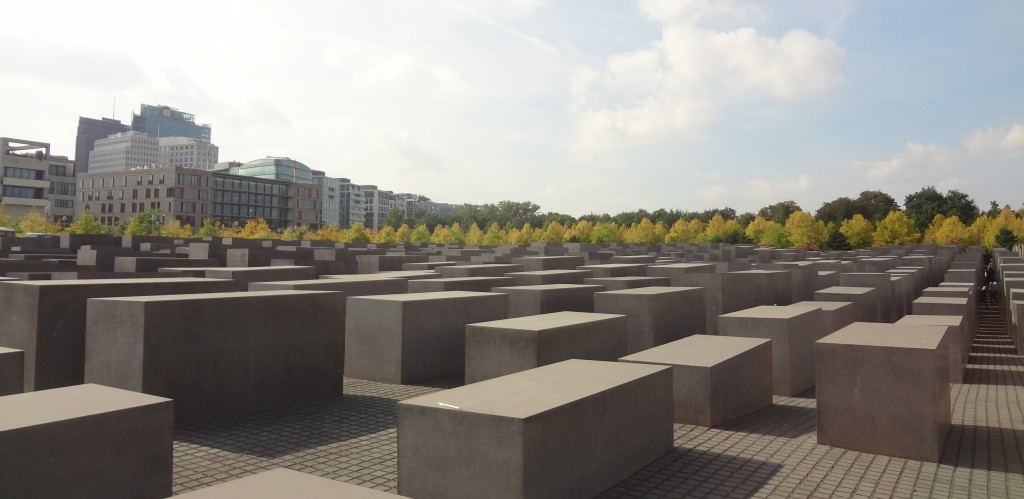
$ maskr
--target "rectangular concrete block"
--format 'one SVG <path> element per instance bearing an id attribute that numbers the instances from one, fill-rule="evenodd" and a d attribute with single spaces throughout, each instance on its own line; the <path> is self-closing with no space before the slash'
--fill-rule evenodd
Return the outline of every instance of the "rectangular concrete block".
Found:
<path id="1" fill-rule="evenodd" d="M 521 272 L 525 270 L 522 264 L 480 264 L 478 265 L 469 265 L 441 267 L 435 270 L 439 273 L 442 278 L 467 277 L 489 276 L 492 277 L 503 277 L 506 273 Z"/>
<path id="2" fill-rule="evenodd" d="M 949 374 L 949 352 L 945 350 L 947 329 L 943 326 L 916 326 L 870 323 L 855 323 L 817 342 L 815 350 L 818 443 L 881 455 L 933 462 L 940 460 L 951 421 Z"/>
<path id="3" fill-rule="evenodd" d="M 555 284 L 583 284 L 584 279 L 591 276 L 592 272 L 585 270 L 545 270 L 541 271 L 515 272 L 506 274 L 506 277 L 515 278 L 515 283 L 510 285 L 521 286 Z"/>
<path id="4" fill-rule="evenodd" d="M 405 497 L 347 483 L 304 473 L 284 468 L 273 469 L 175 496 L 179 499 L 274 499 L 291 498 L 314 499 L 391 499 Z"/>
<path id="5" fill-rule="evenodd" d="M 577 312 L 556 312 L 552 313 L 471 324 L 466 326 L 466 359 L 465 382 L 469 384 L 566 360 L 573 359 L 614 361 L 627 353 L 627 319 L 623 315 Z"/>
<path id="6" fill-rule="evenodd" d="M 405 384 L 454 377 L 463 375 L 465 366 L 465 326 L 470 324 L 508 318 L 508 296 L 503 294 L 459 291 L 444 292 L 352 297 L 347 303 L 345 375 L 350 377 L 396 384 Z"/>
<path id="7" fill-rule="evenodd" d="M 907 315 L 894 324 L 901 325 L 930 326 L 942 326 L 947 327 L 946 339 L 948 343 L 948 349 L 950 353 L 950 375 L 949 382 L 954 383 L 962 383 L 964 378 L 965 370 L 970 354 L 970 333 L 966 328 L 966 321 L 962 316 L 944 315 Z"/>
<path id="8" fill-rule="evenodd" d="M 106 298 L 89 300 L 86 324 L 85 381 L 175 399 L 175 423 L 180 426 L 225 416 L 254 412 L 341 395 L 344 351 L 345 302 L 342 293 L 317 291 L 262 291 L 250 292 Z"/>
<path id="9" fill-rule="evenodd" d="M 858 272 L 840 274 L 839 285 L 846 287 L 870 287 L 875 289 L 877 298 L 876 303 L 877 307 L 876 316 L 879 322 L 891 323 L 899 319 L 902 315 L 896 316 L 896 300 L 895 287 L 892 282 L 891 276 L 886 273 L 874 273 Z M 902 306 L 899 311 L 902 312 Z"/>
<path id="10" fill-rule="evenodd" d="M 15 349 L 0 347 L 0 396 L 23 393 L 24 389 L 24 351 Z"/>
<path id="11" fill-rule="evenodd" d="M 229 279 L 235 281 L 237 291 L 247 291 L 250 283 L 261 282 L 303 280 L 317 279 L 316 267 L 308 266 L 269 266 L 267 267 L 252 267 L 212 268 L 206 270 L 205 277 L 215 279 Z"/>
<path id="12" fill-rule="evenodd" d="M 599 285 L 605 286 L 606 291 L 611 291 L 656 286 L 668 286 L 672 283 L 668 277 L 654 277 L 632 276 L 623 277 L 589 278 L 584 279 L 584 284 Z"/>
<path id="13" fill-rule="evenodd" d="M 703 288 L 662 287 L 646 287 L 626 290 L 598 292 L 594 296 L 594 312 L 625 315 L 628 319 L 628 330 L 627 353 L 631 354 L 696 334 L 704 334 L 706 330 L 705 303 L 705 293 Z"/>
<path id="14" fill-rule="evenodd" d="M 578 267 L 579 270 L 586 270 L 591 272 L 593 277 L 599 278 L 618 277 L 641 277 L 646 276 L 647 264 L 599 264 L 595 265 L 587 265 Z"/>
<path id="15" fill-rule="evenodd" d="M 232 291 L 235 283 L 224 280 L 184 278 L 148 279 L 109 279 L 54 281 L 24 281 L 0 283 L 0 310 L 5 310 L 8 318 L 0 322 L 0 345 L 25 351 L 25 391 L 29 391 L 81 384 L 83 380 L 85 353 L 85 324 L 87 299 L 100 297 L 192 293 L 208 293 Z"/>
<path id="16" fill-rule="evenodd" d="M 488 292 L 495 287 L 515 285 L 517 279 L 510 277 L 460 277 L 456 278 L 426 279 L 409 281 L 408 288 L 410 293 L 434 292 L 449 291 L 465 291 Z"/>
<path id="17" fill-rule="evenodd" d="M 826 335 L 836 331 L 858 320 L 859 313 L 852 302 L 805 301 L 792 304 L 790 307 L 794 307 L 817 308 L 822 310 L 825 320 L 826 326 Z"/>
<path id="18" fill-rule="evenodd" d="M 814 386 L 814 342 L 826 336 L 829 332 L 822 310 L 817 308 L 785 307 L 762 306 L 718 316 L 719 336 L 730 336 L 771 339 L 772 363 L 773 393 L 784 396 L 794 396 L 809 389 Z"/>
<path id="19" fill-rule="evenodd" d="M 523 266 L 523 271 L 529 272 L 533 271 L 554 270 L 576 270 L 576 268 L 585 264 L 584 257 L 576 255 L 567 255 L 563 256 L 531 256 L 512 259 L 512 264 L 518 264 Z"/>
<path id="20" fill-rule="evenodd" d="M 671 366 L 673 373 L 673 395 L 674 421 L 678 423 L 714 427 L 755 411 L 772 405 L 772 353 L 769 339 L 700 335 L 695 335 L 621 358 L 622 362 L 663 365 Z"/>
<path id="21" fill-rule="evenodd" d="M 372 277 L 363 279 L 319 279 L 288 281 L 256 282 L 249 283 L 249 291 L 290 290 L 325 291 L 335 291 L 344 293 L 345 297 L 390 294 L 402 294 L 408 292 L 408 281 L 404 279 L 396 279 Z M 354 277 L 375 276 L 379 274 L 360 275 Z"/>
<path id="22" fill-rule="evenodd" d="M 535 498 L 583 498 L 598 495 L 672 449 L 672 383 L 670 367 L 581 360 L 571 360 L 403 401 L 398 404 L 398 493 L 412 497 Z"/>
<path id="23" fill-rule="evenodd" d="M 594 294 L 605 289 L 600 285 L 582 285 L 554 284 L 552 285 L 497 287 L 490 290 L 495 293 L 503 293 L 508 295 L 509 304 L 508 317 L 518 317 L 543 314 L 561 311 L 594 312 Z"/>
<path id="24" fill-rule="evenodd" d="M 173 401 L 166 399 L 93 384 L 88 384 L 0 397 L 0 470 L 1 496 L 13 498 L 155 499 L 171 496 L 172 489 Z"/>
<path id="25" fill-rule="evenodd" d="M 878 293 L 876 289 L 871 287 L 860 287 L 834 286 L 815 291 L 814 301 L 843 302 L 852 302 L 858 311 L 858 322 L 878 322 Z"/>

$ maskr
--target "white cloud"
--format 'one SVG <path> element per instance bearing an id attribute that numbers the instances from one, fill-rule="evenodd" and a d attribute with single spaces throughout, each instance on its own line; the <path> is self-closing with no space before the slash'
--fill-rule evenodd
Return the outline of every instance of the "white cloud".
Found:
<path id="1" fill-rule="evenodd" d="M 728 29 L 710 28 L 700 24 L 709 19 L 725 19 L 736 22 L 760 18 L 761 12 L 754 6 L 732 2 L 643 0 L 638 4 L 642 13 L 663 24 L 662 37 L 643 49 L 610 55 L 601 69 L 586 68 L 577 71 L 573 78 L 570 109 L 575 119 L 576 151 L 585 157 L 605 155 L 608 149 L 669 139 L 689 139 L 703 137 L 703 130 L 720 115 L 727 112 L 726 103 L 738 100 L 757 103 L 753 99 L 797 99 L 829 89 L 841 82 L 845 52 L 834 41 L 818 37 L 804 30 L 794 29 L 777 38 L 763 35 L 750 26 Z"/>
<path id="2" fill-rule="evenodd" d="M 868 179 L 875 181 L 891 181 L 927 179 L 938 173 L 948 172 L 955 167 L 960 157 L 958 153 L 950 149 L 933 144 L 927 144 L 908 142 L 902 152 L 892 155 L 888 159 L 879 161 L 854 161 L 854 167 L 865 172 Z"/>
<path id="3" fill-rule="evenodd" d="M 986 127 L 978 129 L 966 137 L 963 142 L 965 147 L 972 155 L 993 157 L 1003 159 L 1011 159 L 1024 157 L 1024 123 L 1018 123 L 995 128 Z"/>

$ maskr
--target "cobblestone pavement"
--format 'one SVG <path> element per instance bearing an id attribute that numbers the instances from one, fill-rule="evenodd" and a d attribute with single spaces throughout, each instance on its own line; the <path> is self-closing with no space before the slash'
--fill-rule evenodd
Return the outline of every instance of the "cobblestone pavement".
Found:
<path id="1" fill-rule="evenodd" d="M 675 425 L 676 449 L 599 496 L 605 498 L 670 497 L 1024 497 L 1024 358 L 1015 355 L 997 309 L 979 308 L 979 325 L 964 384 L 952 385 L 953 422 L 941 463 L 929 463 L 868 454 L 816 444 L 814 392 L 798 397 L 776 397 L 774 406 L 715 429 L 685 425 Z M 261 471 L 282 467 L 394 493 L 396 486 L 396 401 L 454 385 L 420 386 L 391 385 L 347 379 L 344 400 L 329 400 L 193 426 L 177 430 L 174 448 L 174 490 L 176 494 Z"/>

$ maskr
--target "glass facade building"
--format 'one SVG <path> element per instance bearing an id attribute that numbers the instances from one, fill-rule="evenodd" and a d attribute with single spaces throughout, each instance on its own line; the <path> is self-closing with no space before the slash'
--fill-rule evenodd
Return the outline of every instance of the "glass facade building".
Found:
<path id="1" fill-rule="evenodd" d="M 195 118 L 193 114 L 183 112 L 168 106 L 157 106 L 142 104 L 138 114 L 133 114 L 131 127 L 133 131 L 142 132 L 154 138 L 167 137 L 186 137 L 196 139 L 205 142 L 211 142 L 211 125 L 195 123 Z"/>
<path id="2" fill-rule="evenodd" d="M 229 174 L 242 175 L 252 177 L 310 184 L 314 183 L 312 169 L 306 165 L 290 158 L 282 157 L 268 157 L 247 162 L 241 165 L 231 165 Z"/>

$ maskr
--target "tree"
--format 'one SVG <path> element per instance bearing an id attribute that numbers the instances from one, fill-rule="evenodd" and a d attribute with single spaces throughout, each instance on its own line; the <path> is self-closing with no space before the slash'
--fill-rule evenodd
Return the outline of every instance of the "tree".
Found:
<path id="1" fill-rule="evenodd" d="M 280 235 L 280 240 L 299 241 L 306 239 L 308 234 L 308 229 L 305 227 L 300 227 L 290 226 L 283 230 Z M 266 238 L 265 236 L 260 238 Z"/>
<path id="2" fill-rule="evenodd" d="M 210 217 L 203 219 L 203 221 L 200 229 L 198 232 L 198 237 L 215 237 L 219 236 L 221 225 L 220 221 L 214 222 Z"/>
<path id="3" fill-rule="evenodd" d="M 547 242 L 561 243 L 565 241 L 568 233 L 567 228 L 557 221 L 550 221 L 539 236 L 539 240 Z"/>
<path id="4" fill-rule="evenodd" d="M 855 201 L 847 197 L 841 197 L 834 200 L 823 203 L 821 207 L 815 212 L 815 218 L 826 223 L 833 223 L 839 226 L 845 220 L 850 218 L 857 213 L 857 207 Z"/>
<path id="5" fill-rule="evenodd" d="M 99 234 L 104 233 L 104 225 L 99 222 L 96 218 L 92 216 L 89 210 L 85 210 L 77 217 L 67 229 L 67 232 L 74 234 Z"/>
<path id="6" fill-rule="evenodd" d="M 801 211 L 801 207 L 793 200 L 788 200 L 775 203 L 765 207 L 761 208 L 757 214 L 767 220 L 779 223 L 784 223 L 795 212 Z"/>
<path id="7" fill-rule="evenodd" d="M 60 232 L 61 228 L 59 224 L 52 221 L 43 212 L 34 210 L 28 212 L 18 223 L 18 234 L 36 233 L 43 234 L 55 234 Z"/>
<path id="8" fill-rule="evenodd" d="M 133 216 L 129 221 L 124 231 L 124 235 L 131 235 L 144 236 L 157 234 L 160 226 L 159 210 L 153 208 L 143 213 Z"/>
<path id="9" fill-rule="evenodd" d="M 260 219 L 248 220 L 246 223 L 238 233 L 238 237 L 248 239 L 278 239 L 279 237 L 277 233 L 272 229 L 269 226 L 265 219 L 259 218 Z"/>
<path id="10" fill-rule="evenodd" d="M 455 222 L 449 228 L 449 233 L 452 240 L 454 244 L 465 244 L 466 240 L 466 234 L 459 223 Z"/>
<path id="11" fill-rule="evenodd" d="M 350 227 L 347 233 L 347 241 L 354 243 L 367 243 L 371 241 L 373 237 L 373 233 L 362 224 L 357 222 Z"/>
<path id="12" fill-rule="evenodd" d="M 1013 247 L 1018 243 L 1018 239 L 1015 233 L 1007 227 L 1000 227 L 995 236 L 995 242 L 997 246 L 1004 248 L 1008 250 L 1013 250 Z"/>
<path id="13" fill-rule="evenodd" d="M 915 193 L 908 195 L 905 202 L 906 212 L 915 222 L 917 229 L 921 232 L 925 232 L 938 213 L 947 216 L 956 216 L 966 224 L 973 223 L 980 213 L 976 204 L 969 196 L 955 189 L 949 191 L 945 194 L 940 193 L 932 186 L 928 186 Z"/>
<path id="14" fill-rule="evenodd" d="M 873 245 L 875 228 L 870 221 L 860 214 L 855 214 L 852 218 L 843 221 L 838 230 L 846 239 L 850 246 L 854 249 L 864 248 Z"/>
<path id="15" fill-rule="evenodd" d="M 405 221 L 406 215 L 404 211 L 398 208 L 393 208 L 389 210 L 387 215 L 382 225 L 390 226 L 394 229 L 397 229 Z"/>
<path id="16" fill-rule="evenodd" d="M 944 213 L 948 216 L 956 216 L 963 224 L 971 224 L 978 217 L 980 213 L 979 209 L 974 200 L 966 194 L 954 189 L 947 191 L 945 196 L 946 208 Z"/>
<path id="17" fill-rule="evenodd" d="M 765 230 L 761 237 L 761 245 L 763 245 L 778 248 L 789 248 L 793 246 L 789 238 L 788 230 L 783 225 L 772 222 L 774 225 Z"/>
<path id="18" fill-rule="evenodd" d="M 960 220 L 958 216 L 954 215 L 944 219 L 934 234 L 935 244 L 946 245 L 959 245 L 964 247 L 972 245 L 974 239 L 968 227 Z"/>
<path id="19" fill-rule="evenodd" d="M 485 246 L 499 246 L 503 244 L 505 235 L 497 223 L 492 223 L 488 228 L 482 239 L 481 244 Z"/>
<path id="20" fill-rule="evenodd" d="M 763 241 L 763 235 L 768 230 L 779 225 L 776 222 L 768 220 L 761 216 L 756 216 L 746 227 L 745 234 L 754 244 L 761 244 Z"/>
<path id="21" fill-rule="evenodd" d="M 839 229 L 833 225 L 831 230 L 828 232 L 828 236 L 825 241 L 823 247 L 824 250 L 845 251 L 852 249 L 850 244 L 845 235 L 842 234 Z"/>
<path id="22" fill-rule="evenodd" d="M 920 238 L 920 234 L 917 229 L 914 221 L 904 213 L 900 211 L 891 211 L 877 226 L 874 235 L 874 240 L 875 244 L 884 245 L 904 245 L 918 242 Z"/>
<path id="23" fill-rule="evenodd" d="M 739 235 L 743 235 L 743 231 L 739 224 L 735 219 L 727 220 L 720 214 L 715 214 L 707 224 L 703 233 L 699 239 L 702 242 L 725 242 L 729 240 L 734 239 Z"/>
<path id="24" fill-rule="evenodd" d="M 482 244 L 484 236 L 483 232 L 476 223 L 472 223 L 469 228 L 466 234 L 465 244 L 469 245 L 478 246 Z"/>
<path id="25" fill-rule="evenodd" d="M 16 224 L 14 218 L 6 213 L 3 202 L 0 202 L 0 227 L 2 227 L 14 229 Z"/>
<path id="26" fill-rule="evenodd" d="M 825 223 L 820 220 L 815 219 L 810 213 L 803 211 L 796 211 L 785 221 L 785 226 L 789 234 L 789 238 L 792 244 L 796 247 L 806 249 L 820 249 L 823 245 L 827 236 Z"/>
<path id="27" fill-rule="evenodd" d="M 580 219 L 570 230 L 566 241 L 573 242 L 590 242 L 590 235 L 594 227 L 592 222 L 586 219 Z"/>
<path id="28" fill-rule="evenodd" d="M 705 228 L 703 223 L 699 220 L 695 218 L 688 221 L 681 219 L 676 220 L 668 231 L 665 237 L 665 243 L 692 242 L 696 242 L 703 233 Z"/>
<path id="29" fill-rule="evenodd" d="M 430 242 L 430 238 L 431 234 L 429 230 L 425 225 L 422 224 L 417 226 L 412 232 L 410 236 L 410 242 L 417 244 L 421 244 L 425 243 Z"/>
<path id="30" fill-rule="evenodd" d="M 385 225 L 380 231 L 378 231 L 374 238 L 374 242 L 381 243 L 394 243 L 398 242 L 397 233 L 396 229 L 389 225 Z"/>
<path id="31" fill-rule="evenodd" d="M 160 227 L 159 231 L 159 235 L 163 237 L 176 238 L 189 238 L 194 236 L 193 231 L 190 225 L 182 225 L 180 221 L 175 219 Z"/>
<path id="32" fill-rule="evenodd" d="M 644 218 L 640 222 L 629 227 L 626 233 L 625 242 L 630 243 L 653 244 L 664 242 L 665 238 L 667 232 L 662 224 L 654 224 L 648 218 Z"/>
<path id="33" fill-rule="evenodd" d="M 595 226 L 590 234 L 590 241 L 596 243 L 622 242 L 622 235 L 617 224 L 613 221 L 608 222 L 600 222 Z"/>
<path id="34" fill-rule="evenodd" d="M 876 224 L 883 219 L 892 211 L 898 210 L 899 206 L 893 197 L 881 191 L 862 191 L 854 202 L 855 208 L 855 214 L 861 214 L 868 220 L 874 224 Z"/>
<path id="35" fill-rule="evenodd" d="M 402 224 L 395 233 L 395 242 L 399 242 L 406 243 L 410 242 L 412 230 L 408 224 Z"/>

